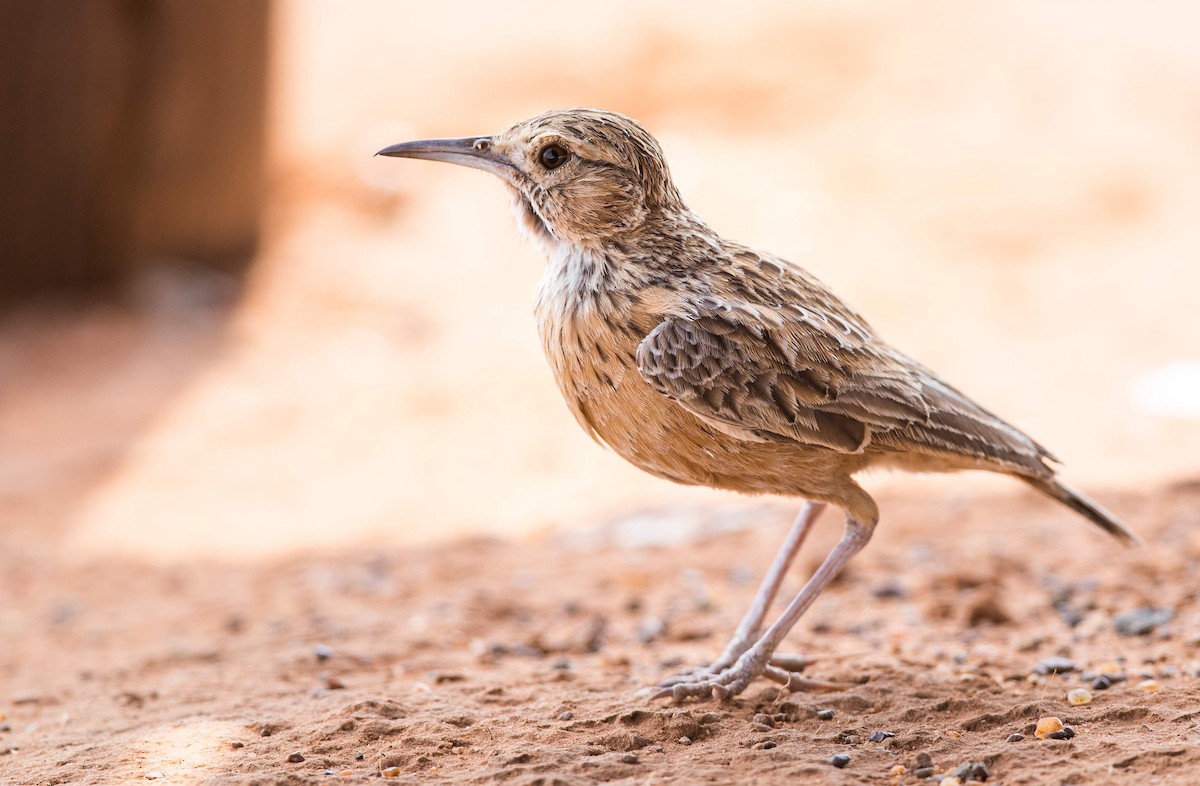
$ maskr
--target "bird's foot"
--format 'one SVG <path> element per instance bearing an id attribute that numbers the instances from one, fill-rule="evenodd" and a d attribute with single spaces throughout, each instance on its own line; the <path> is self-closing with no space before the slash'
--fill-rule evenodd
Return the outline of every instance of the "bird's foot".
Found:
<path id="1" fill-rule="evenodd" d="M 731 645 L 720 657 L 707 666 L 691 669 L 672 676 L 657 683 L 658 688 L 669 688 L 679 684 L 699 683 L 711 680 L 734 665 L 738 660 L 750 647 L 749 645 L 737 650 Z M 815 658 L 798 655 L 777 654 L 770 657 L 769 665 L 784 671 L 799 674 L 806 667 L 816 662 Z"/>
<path id="2" fill-rule="evenodd" d="M 659 690 L 651 695 L 652 699 L 669 698 L 678 703 L 687 698 L 708 698 L 726 699 L 741 693 L 757 676 L 763 676 L 782 685 L 790 692 L 804 691 L 833 692 L 856 687 L 855 683 L 836 682 L 804 677 L 801 673 L 806 667 L 816 662 L 815 658 L 805 656 L 781 654 L 765 656 L 757 655 L 750 650 L 729 663 L 724 656 L 706 667 L 679 674 L 660 682 L 656 686 Z"/>

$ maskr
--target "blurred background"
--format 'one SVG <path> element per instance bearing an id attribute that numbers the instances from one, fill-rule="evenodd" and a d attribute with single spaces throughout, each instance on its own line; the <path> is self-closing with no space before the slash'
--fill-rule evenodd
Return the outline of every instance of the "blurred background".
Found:
<path id="1" fill-rule="evenodd" d="M 660 512 L 746 504 L 732 495 L 674 486 L 643 475 L 585 437 L 562 404 L 539 348 L 529 304 L 543 263 L 515 232 L 502 187 L 481 173 L 421 162 L 371 158 L 378 148 L 411 138 L 492 133 L 544 109 L 588 105 L 629 113 L 659 137 L 688 204 L 724 235 L 800 262 L 858 308 L 889 339 L 1037 437 L 1065 460 L 1070 479 L 1095 491 L 1143 489 L 1200 475 L 1200 28 L 1200 11 L 1184 2 L 822 2 L 712 3 L 407 3 L 323 0 L 3 0 L 0 10 L 0 535 L 6 547 L 177 560 L 186 556 L 245 557 L 482 533 L 520 535 Z M 885 493 L 951 494 L 995 480 L 873 476 L 866 484 Z"/>

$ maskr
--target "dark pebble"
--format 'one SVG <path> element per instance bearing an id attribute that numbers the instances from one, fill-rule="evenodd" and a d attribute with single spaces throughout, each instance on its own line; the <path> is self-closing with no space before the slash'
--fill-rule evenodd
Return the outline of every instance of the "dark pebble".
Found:
<path id="1" fill-rule="evenodd" d="M 769 727 L 774 727 L 774 720 L 771 715 L 764 713 L 756 713 L 753 718 L 754 723 L 762 724 Z"/>
<path id="2" fill-rule="evenodd" d="M 1107 675 L 1099 675 L 1091 683 L 1091 688 L 1097 691 L 1106 690 L 1112 686 L 1113 682 Z"/>
<path id="3" fill-rule="evenodd" d="M 754 750 L 769 750 L 778 747 L 777 743 L 771 740 L 765 740 L 757 743 L 752 746 Z"/>
<path id="4" fill-rule="evenodd" d="M 361 753 L 357 753 L 354 760 L 359 761 L 364 760 L 365 756 L 365 754 Z"/>
<path id="5" fill-rule="evenodd" d="M 335 676 L 330 676 L 325 679 L 324 683 L 327 690 L 340 690 L 345 689 L 345 685 L 341 679 Z"/>
<path id="6" fill-rule="evenodd" d="M 1047 735 L 1048 739 L 1065 740 L 1073 738 L 1076 734 L 1075 730 L 1070 726 L 1064 726 L 1063 728 Z"/>
<path id="7" fill-rule="evenodd" d="M 952 774 L 957 777 L 963 782 L 971 780 L 983 782 L 987 780 L 990 774 L 986 765 L 984 762 L 966 762 L 958 766 Z"/>
<path id="8" fill-rule="evenodd" d="M 325 775 L 334 775 L 336 771 L 329 769 L 323 771 L 324 776 Z"/>
<path id="9" fill-rule="evenodd" d="M 267 737 L 271 736 L 273 732 L 270 727 L 262 727 L 260 730 L 260 736 Z"/>
<path id="10" fill-rule="evenodd" d="M 931 777 L 934 773 L 934 767 L 922 767 L 914 770 L 912 773 L 916 778 L 923 779 Z"/>
<path id="11" fill-rule="evenodd" d="M 839 769 L 844 768 L 849 764 L 851 757 L 847 754 L 834 754 L 829 760 L 829 764 Z"/>
<path id="12" fill-rule="evenodd" d="M 1145 635 L 1150 633 L 1159 626 L 1171 621 L 1175 612 L 1169 608 L 1142 607 L 1137 609 L 1117 615 L 1113 621 L 1115 629 L 1123 635 L 1130 636 Z"/>
<path id="13" fill-rule="evenodd" d="M 893 732 L 879 730 L 871 733 L 868 739 L 871 742 L 882 742 L 887 739 L 892 738 L 896 736 Z"/>
<path id="14" fill-rule="evenodd" d="M 230 743 L 230 748 L 235 750 L 245 747 L 243 742 L 238 741 L 234 741 Z"/>
<path id="15" fill-rule="evenodd" d="M 564 711 L 558 716 L 558 720 L 563 721 L 569 721 L 573 719 L 573 712 L 569 711 Z"/>
<path id="16" fill-rule="evenodd" d="M 0 723 L 0 732 L 10 732 L 11 728 L 10 724 L 6 723 Z"/>
<path id="17" fill-rule="evenodd" d="M 824 709 L 817 711 L 816 716 L 819 720 L 832 720 L 835 716 L 835 710 L 831 709 Z"/>
<path id="18" fill-rule="evenodd" d="M 1063 657 L 1049 657 L 1038 662 L 1035 666 L 1035 673 L 1042 675 L 1047 675 L 1056 673 L 1060 674 L 1072 672 L 1076 670 L 1077 666 L 1071 659 Z"/>
<path id="19" fill-rule="evenodd" d="M 891 580 L 877 586 L 872 591 L 872 595 L 877 599 L 903 599 L 907 597 L 907 593 L 901 584 L 893 580 Z"/>
<path id="20" fill-rule="evenodd" d="M 332 649 L 328 646 L 323 644 L 318 644 L 314 646 L 313 652 L 318 662 L 323 662 L 332 657 L 333 653 Z"/>
<path id="21" fill-rule="evenodd" d="M 296 752 L 291 754 L 287 757 L 287 761 L 291 763 L 299 763 L 304 761 L 305 757 L 299 752 Z"/>
<path id="22" fill-rule="evenodd" d="M 1006 742 L 1013 743 L 1021 741 L 1026 737 L 1020 733 L 1013 733 L 1006 738 Z"/>

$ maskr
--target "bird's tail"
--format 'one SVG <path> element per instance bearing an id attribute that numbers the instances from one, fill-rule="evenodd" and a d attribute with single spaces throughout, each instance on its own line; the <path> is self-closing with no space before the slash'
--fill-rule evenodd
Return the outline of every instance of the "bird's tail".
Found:
<path id="1" fill-rule="evenodd" d="M 1068 506 L 1094 523 L 1110 534 L 1129 545 L 1142 545 L 1142 539 L 1112 514 L 1096 502 L 1056 478 L 1038 478 L 1025 476 L 1021 479 L 1046 495 Z"/>

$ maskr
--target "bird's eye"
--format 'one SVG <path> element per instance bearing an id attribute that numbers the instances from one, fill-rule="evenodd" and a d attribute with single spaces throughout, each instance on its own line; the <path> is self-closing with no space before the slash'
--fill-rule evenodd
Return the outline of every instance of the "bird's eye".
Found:
<path id="1" fill-rule="evenodd" d="M 539 160 L 542 166 L 549 171 L 557 168 L 567 161 L 569 154 L 564 148 L 557 144 L 549 144 L 540 151 L 539 156 Z"/>

